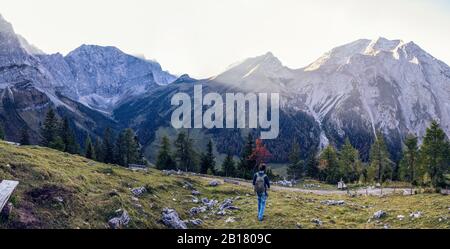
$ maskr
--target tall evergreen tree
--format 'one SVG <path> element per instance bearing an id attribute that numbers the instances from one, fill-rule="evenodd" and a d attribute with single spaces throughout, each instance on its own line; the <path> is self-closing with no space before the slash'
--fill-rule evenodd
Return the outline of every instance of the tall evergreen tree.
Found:
<path id="1" fill-rule="evenodd" d="M 251 157 L 254 147 L 253 137 L 251 133 L 249 133 L 247 137 L 246 142 L 243 149 L 238 166 L 238 173 L 242 178 L 247 179 L 251 179 L 253 176 L 252 172 L 254 167 L 255 167 L 256 163 L 255 159 Z"/>
<path id="2" fill-rule="evenodd" d="M 426 129 L 426 133 L 423 139 L 423 143 L 421 149 L 421 154 L 423 162 L 428 174 L 431 178 L 432 185 L 435 187 L 441 187 L 445 185 L 445 180 L 444 173 L 448 171 L 449 166 L 450 162 L 449 147 L 449 143 L 444 132 L 436 121 L 432 121 L 431 125 Z"/>
<path id="3" fill-rule="evenodd" d="M 4 129 L 2 124 L 0 124 L 0 140 L 4 140 L 5 136 L 5 134 Z"/>
<path id="4" fill-rule="evenodd" d="M 24 126 L 21 130 L 21 135 L 20 142 L 18 142 L 22 145 L 30 145 L 30 140 L 28 132 L 27 127 Z"/>
<path id="5" fill-rule="evenodd" d="M 327 181 L 326 182 L 334 184 L 338 182 L 342 176 L 339 169 L 339 164 L 338 157 L 336 151 L 332 145 L 328 145 L 322 152 L 322 153 L 320 157 L 319 168 L 322 174 L 323 180 Z"/>
<path id="6" fill-rule="evenodd" d="M 56 141 L 60 139 L 57 139 L 57 138 L 59 134 L 59 121 L 53 109 L 49 109 L 49 111 L 47 112 L 43 126 L 41 130 L 41 134 L 43 138 L 42 144 L 47 147 L 58 148 L 60 147 L 60 143 L 62 143 L 62 139 L 61 141 Z"/>
<path id="7" fill-rule="evenodd" d="M 226 157 L 222 165 L 222 171 L 224 176 L 227 177 L 234 177 L 236 173 L 235 163 L 233 159 L 233 155 L 229 152 L 228 152 Z"/>
<path id="8" fill-rule="evenodd" d="M 401 180 L 410 182 L 411 186 L 417 184 L 420 177 L 419 174 L 419 157 L 418 138 L 413 135 L 408 135 L 405 140 L 405 144 L 403 152 L 403 156 L 400 163 L 400 167 L 399 171 Z"/>
<path id="9" fill-rule="evenodd" d="M 213 152 L 213 145 L 211 140 L 210 139 L 207 145 L 207 150 L 205 154 L 202 154 L 201 158 L 200 169 L 200 173 L 205 174 L 209 173 L 207 172 L 209 171 L 214 174 L 215 172 L 215 158 Z"/>
<path id="10" fill-rule="evenodd" d="M 118 138 L 116 141 L 115 153 L 116 163 L 123 166 L 128 167 L 129 164 L 142 163 L 142 160 L 140 152 L 140 147 L 138 142 L 132 129 L 128 128 L 120 133 Z"/>
<path id="11" fill-rule="evenodd" d="M 88 134 L 86 139 L 85 146 L 85 156 L 86 158 L 95 160 L 96 159 L 95 154 L 95 150 L 90 137 Z"/>
<path id="12" fill-rule="evenodd" d="M 304 161 L 300 159 L 300 147 L 296 140 L 294 139 L 289 157 L 290 164 L 289 165 L 287 171 L 288 176 L 292 179 L 296 179 L 295 180 L 299 179 L 303 176 L 304 170 Z"/>
<path id="13" fill-rule="evenodd" d="M 95 140 L 94 146 L 94 150 L 96 155 L 96 160 L 100 162 L 102 162 L 104 161 L 103 146 L 103 145 L 100 139 L 97 137 Z"/>
<path id="14" fill-rule="evenodd" d="M 172 157 L 170 149 L 170 142 L 167 136 L 163 136 L 160 148 L 158 154 L 156 162 L 156 167 L 161 170 L 164 169 L 170 170 L 171 169 L 176 169 L 176 163 L 174 159 Z"/>
<path id="15" fill-rule="evenodd" d="M 183 131 L 178 134 L 178 135 L 174 143 L 176 149 L 175 154 L 175 156 L 178 162 L 178 168 L 183 169 L 187 172 L 189 171 L 193 172 L 197 171 L 195 163 L 195 151 L 193 150 L 192 139 Z"/>
<path id="16" fill-rule="evenodd" d="M 102 145 L 102 157 L 104 163 L 108 163 L 108 164 L 116 162 L 114 160 L 114 141 L 112 131 L 110 127 L 107 127 L 104 131 Z"/>
<path id="17" fill-rule="evenodd" d="M 305 167 L 305 176 L 317 179 L 319 176 L 319 169 L 318 167 L 319 163 L 316 156 L 317 152 L 316 154 L 315 148 L 309 155 L 306 160 Z"/>
<path id="18" fill-rule="evenodd" d="M 390 159 L 389 153 L 386 146 L 383 136 L 380 132 L 377 132 L 376 138 L 374 142 L 371 147 L 370 154 L 370 165 L 368 170 L 369 178 L 373 179 L 377 182 L 381 184 L 385 181 L 392 178 L 393 167 L 394 163 Z"/>
<path id="19" fill-rule="evenodd" d="M 60 136 L 63 142 L 64 146 L 64 152 L 67 152 L 73 154 L 79 153 L 79 146 L 76 142 L 74 133 L 70 126 L 69 121 L 67 117 L 65 117 L 62 122 L 61 124 L 60 131 Z"/>
<path id="20" fill-rule="evenodd" d="M 350 140 L 346 138 L 344 143 L 339 154 L 340 166 L 340 171 L 344 181 L 349 182 L 354 182 L 359 180 L 362 169 L 362 164 L 359 158 L 359 154 L 358 150 L 351 145 Z"/>

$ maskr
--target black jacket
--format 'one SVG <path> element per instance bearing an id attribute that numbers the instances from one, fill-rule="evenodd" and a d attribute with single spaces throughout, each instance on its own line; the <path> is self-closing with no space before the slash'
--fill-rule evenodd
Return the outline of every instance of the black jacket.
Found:
<path id="1" fill-rule="evenodd" d="M 270 187 L 270 181 L 267 175 L 265 175 L 264 180 L 266 192 L 266 196 L 267 194 L 267 189 L 271 188 Z M 260 171 L 256 173 L 255 172 L 253 179 L 253 185 L 257 184 L 256 183 L 257 176 L 259 173 L 259 176 L 263 176 L 265 174 L 264 171 Z"/>

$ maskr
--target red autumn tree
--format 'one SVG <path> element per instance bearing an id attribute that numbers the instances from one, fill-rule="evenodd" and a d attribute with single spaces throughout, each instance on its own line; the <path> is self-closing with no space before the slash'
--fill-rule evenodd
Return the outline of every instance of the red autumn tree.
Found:
<path id="1" fill-rule="evenodd" d="M 252 153 L 249 158 L 250 160 L 254 160 L 256 162 L 255 167 L 257 167 L 262 163 L 267 161 L 272 155 L 267 148 L 266 148 L 261 139 L 256 139 L 255 147 L 252 152 Z"/>

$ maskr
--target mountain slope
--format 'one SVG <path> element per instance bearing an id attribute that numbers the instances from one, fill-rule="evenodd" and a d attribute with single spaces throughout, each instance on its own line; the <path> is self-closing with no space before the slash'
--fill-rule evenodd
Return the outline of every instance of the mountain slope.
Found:
<path id="1" fill-rule="evenodd" d="M 107 165 L 58 151 L 36 146 L 16 146 L 0 141 L 0 179 L 18 180 L 20 182 L 10 200 L 13 206 L 9 219 L 0 218 L 0 228 L 108 228 L 108 220 L 117 216 L 116 209 L 127 210 L 130 220 L 126 228 L 167 228 L 161 221 L 163 208 L 171 208 L 177 211 L 183 221 L 201 219 L 202 225 L 196 226 L 188 222 L 189 228 L 296 228 L 300 227 L 305 228 L 382 228 L 386 224 L 392 228 L 448 228 L 450 224 L 447 207 L 450 197 L 437 194 L 421 194 L 412 196 L 390 195 L 380 198 L 376 196 L 363 196 L 349 197 L 345 195 L 319 195 L 281 190 L 271 190 L 264 222 L 259 222 L 256 218 L 256 198 L 253 193 L 253 189 L 246 186 L 223 183 L 216 187 L 210 187 L 208 178 L 189 175 L 167 175 L 157 170 L 151 169 L 147 172 L 136 172 L 114 165 Z M 201 197 L 219 201 L 211 209 L 199 214 L 190 215 L 190 208 L 201 206 Z M 240 210 L 226 210 L 225 215 L 216 214 L 220 205 L 227 198 Z M 389 214 L 380 222 L 366 222 L 378 210 L 386 210 Z M 345 205 L 329 206 L 321 202 L 331 199 L 345 200 Z M 130 190 L 144 186 L 147 191 L 136 197 Z M 409 218 L 409 213 L 420 211 L 424 214 L 418 219 Z M 192 196 L 192 187 L 200 192 L 200 196 Z M 324 223 L 319 227 L 311 220 L 318 219 Z M 398 219 L 397 215 L 406 216 L 403 221 Z"/>

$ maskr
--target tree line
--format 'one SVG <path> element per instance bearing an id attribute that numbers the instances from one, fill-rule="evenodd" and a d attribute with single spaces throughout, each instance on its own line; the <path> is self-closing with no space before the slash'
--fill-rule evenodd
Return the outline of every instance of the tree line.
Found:
<path id="1" fill-rule="evenodd" d="M 78 154 L 90 159 L 110 164 L 116 164 L 124 166 L 131 164 L 145 164 L 141 151 L 140 145 L 134 131 L 130 128 L 125 129 L 116 136 L 109 127 L 104 130 L 102 138 L 98 137 L 93 138 L 87 132 L 85 135 L 84 147 L 77 142 L 74 131 L 71 126 L 67 117 L 60 120 L 52 108 L 47 113 L 43 124 L 41 128 L 41 134 L 42 138 L 41 145 L 47 147 L 51 148 L 72 154 Z M 30 143 L 21 143 L 25 145 Z M 22 137 L 21 141 L 25 139 Z"/>
<path id="2" fill-rule="evenodd" d="M 341 180 L 354 183 L 355 182 L 365 183 L 376 182 L 381 184 L 394 178 L 394 171 L 395 163 L 392 161 L 382 134 L 378 132 L 370 150 L 369 162 L 363 163 L 359 155 L 359 151 L 353 147 L 348 138 L 338 151 L 333 145 L 329 145 L 318 155 L 312 155 L 305 161 L 299 159 L 299 145 L 294 141 L 289 158 L 290 162 L 288 169 L 288 174 L 291 179 L 299 179 L 303 177 L 310 177 L 333 184 Z M 397 178 L 403 181 L 409 182 L 413 185 L 432 186 L 437 188 L 446 186 L 445 174 L 448 174 L 450 169 L 450 144 L 444 132 L 434 120 L 427 129 L 421 146 L 419 146 L 418 139 L 415 135 L 408 135 L 405 140 Z"/>
<path id="3" fill-rule="evenodd" d="M 163 170 L 179 170 L 230 177 L 237 177 L 247 179 L 252 179 L 253 175 L 256 171 L 259 163 L 265 162 L 272 156 L 260 139 L 254 140 L 251 133 L 247 136 L 245 145 L 238 160 L 235 160 L 231 148 L 228 152 L 222 164 L 218 168 L 216 164 L 216 157 L 214 156 L 212 140 L 209 140 L 205 148 L 205 152 L 199 153 L 193 148 L 193 141 L 186 132 L 181 131 L 172 143 L 166 135 L 162 137 L 161 142 L 156 161 L 156 168 Z M 266 173 L 273 176 L 272 171 L 270 170 Z M 174 151 L 171 150 L 173 146 Z"/>

